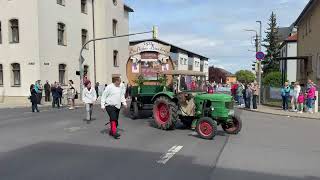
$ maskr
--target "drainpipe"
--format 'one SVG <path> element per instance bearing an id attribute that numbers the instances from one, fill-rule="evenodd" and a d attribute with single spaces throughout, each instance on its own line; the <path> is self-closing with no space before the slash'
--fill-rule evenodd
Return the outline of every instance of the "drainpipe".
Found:
<path id="1" fill-rule="evenodd" d="M 94 59 L 94 79 L 95 85 L 97 81 L 96 72 L 96 42 L 93 42 L 93 52 L 94 50 L 93 54 L 94 53 L 93 57 L 94 55 L 93 59 L 94 57 L 93 61 Z M 95 39 L 95 6 L 94 4 L 95 2 L 96 1 L 92 0 L 92 13 L 93 29 L 93 39 Z"/>

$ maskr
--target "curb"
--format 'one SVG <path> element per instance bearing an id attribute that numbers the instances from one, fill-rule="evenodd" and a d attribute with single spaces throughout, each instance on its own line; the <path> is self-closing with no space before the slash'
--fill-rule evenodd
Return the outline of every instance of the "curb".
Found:
<path id="1" fill-rule="evenodd" d="M 267 112 L 257 111 L 252 110 L 248 109 L 237 108 L 240 110 L 248 111 L 253 112 L 265 114 L 268 114 L 281 116 L 288 117 L 288 116 L 290 117 L 294 117 L 303 119 L 307 119 L 320 120 L 320 113 L 318 118 L 316 117 L 303 117 L 296 115 L 292 114 L 294 115 L 288 115 L 276 113 Z"/>

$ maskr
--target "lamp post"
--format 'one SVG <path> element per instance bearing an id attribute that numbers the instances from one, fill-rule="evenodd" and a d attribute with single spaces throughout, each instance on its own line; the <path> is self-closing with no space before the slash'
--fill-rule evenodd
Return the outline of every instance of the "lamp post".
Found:
<path id="1" fill-rule="evenodd" d="M 148 31 L 144 32 L 134 33 L 122 35 L 116 36 L 107 37 L 92 39 L 86 42 L 82 47 L 80 51 L 79 62 L 80 80 L 80 97 L 82 97 L 83 87 L 83 79 L 84 71 L 83 64 L 85 60 L 82 55 L 82 53 L 85 48 L 89 43 L 103 40 L 119 38 L 124 37 L 126 37 L 138 35 L 151 33 L 153 34 L 153 38 L 156 39 L 158 34 L 158 28 L 154 26 L 152 29 L 152 31 Z"/>
<path id="2" fill-rule="evenodd" d="M 262 68 L 261 61 L 258 61 L 258 81 L 259 89 L 261 89 L 262 85 Z M 258 51 L 261 51 L 262 49 L 262 23 L 261 21 L 257 21 L 255 22 L 259 23 L 259 38 L 258 47 Z M 259 91 L 258 103 L 260 106 L 261 102 L 261 91 Z"/>

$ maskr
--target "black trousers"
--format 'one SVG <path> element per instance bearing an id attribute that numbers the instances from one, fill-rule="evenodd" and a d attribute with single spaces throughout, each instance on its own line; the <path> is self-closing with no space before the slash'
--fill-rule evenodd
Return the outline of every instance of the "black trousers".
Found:
<path id="1" fill-rule="evenodd" d="M 252 101 L 253 105 L 253 109 L 257 109 L 257 98 L 258 96 L 257 95 L 253 95 Z"/>
<path id="2" fill-rule="evenodd" d="M 251 105 L 251 97 L 246 97 L 245 106 L 246 108 L 250 109 Z"/>
<path id="3" fill-rule="evenodd" d="M 52 108 L 55 108 L 56 104 L 58 108 L 60 108 L 59 97 L 53 97 L 52 106 Z"/>
<path id="4" fill-rule="evenodd" d="M 38 105 L 37 107 L 37 102 L 32 102 L 32 112 L 36 112 L 35 111 L 39 112 Z"/>
<path id="5" fill-rule="evenodd" d="M 110 123 L 111 121 L 115 121 L 118 128 L 118 121 L 119 117 L 120 109 L 119 109 L 114 106 L 106 106 L 106 110 L 108 114 L 110 119 L 109 118 Z"/>
<path id="6" fill-rule="evenodd" d="M 49 92 L 45 92 L 45 102 L 50 102 L 50 90 Z"/>
<path id="7" fill-rule="evenodd" d="M 283 106 L 282 104 L 283 110 L 288 110 L 288 106 L 289 108 L 288 104 L 289 98 L 288 96 L 282 96 Z"/>

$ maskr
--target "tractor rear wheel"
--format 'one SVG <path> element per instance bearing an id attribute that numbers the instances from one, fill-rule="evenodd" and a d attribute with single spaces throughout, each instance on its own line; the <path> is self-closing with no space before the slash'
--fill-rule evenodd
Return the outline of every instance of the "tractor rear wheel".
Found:
<path id="1" fill-rule="evenodd" d="M 139 110 L 137 101 L 135 101 L 131 103 L 130 114 L 131 119 L 135 120 L 135 119 L 139 118 Z"/>
<path id="2" fill-rule="evenodd" d="M 196 130 L 198 134 L 201 138 L 210 140 L 214 138 L 217 133 L 217 122 L 212 119 L 208 117 L 205 117 L 201 118 L 197 121 Z"/>
<path id="3" fill-rule="evenodd" d="M 224 131 L 228 134 L 237 134 L 241 131 L 242 127 L 242 122 L 240 118 L 232 117 L 232 122 L 229 124 L 222 124 L 222 127 Z"/>
<path id="4" fill-rule="evenodd" d="M 163 96 L 156 99 L 153 106 L 153 115 L 156 126 L 160 129 L 167 130 L 175 129 L 175 125 L 177 121 L 178 117 L 177 109 L 178 111 L 178 109 L 176 104 L 168 98 Z"/>

